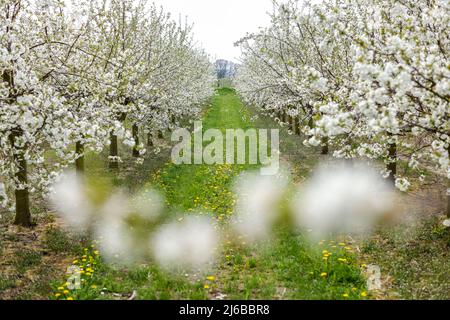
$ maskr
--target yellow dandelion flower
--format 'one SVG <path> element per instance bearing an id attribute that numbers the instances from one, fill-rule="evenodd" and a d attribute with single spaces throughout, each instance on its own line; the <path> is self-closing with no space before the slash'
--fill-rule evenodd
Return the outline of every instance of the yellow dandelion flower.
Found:
<path id="1" fill-rule="evenodd" d="M 361 293 L 361 297 L 367 297 L 367 291 L 366 293 L 365 291 Z"/>
<path id="2" fill-rule="evenodd" d="M 98 287 L 96 285 L 92 285 L 91 287 L 92 289 L 96 289 Z"/>
<path id="3" fill-rule="evenodd" d="M 57 298 L 61 296 L 61 294 L 60 293 L 56 293 L 55 296 Z"/>
<path id="4" fill-rule="evenodd" d="M 216 278 L 213 276 L 208 276 L 206 279 L 210 281 L 214 281 Z"/>
<path id="5" fill-rule="evenodd" d="M 68 290 L 64 290 L 63 292 L 66 296 L 69 292 Z"/>
<path id="6" fill-rule="evenodd" d="M 60 286 L 62 287 L 58 287 L 57 290 L 61 291 L 64 290 L 64 287 Z"/>
<path id="7" fill-rule="evenodd" d="M 328 274 L 326 272 L 322 272 L 324 273 L 321 273 L 321 277 L 327 277 Z"/>
<path id="8" fill-rule="evenodd" d="M 209 289 L 210 288 L 208 284 L 205 284 L 204 287 L 204 289 Z"/>
<path id="9" fill-rule="evenodd" d="M 348 298 L 350 296 L 348 294 L 344 294 L 342 295 L 344 298 Z"/>
<path id="10" fill-rule="evenodd" d="M 79 261 L 78 260 L 74 260 L 73 263 L 73 264 L 77 264 Z"/>
<path id="11" fill-rule="evenodd" d="M 349 261 L 347 259 L 343 258 L 339 258 L 338 261 L 341 262 L 346 263 Z"/>
<path id="12" fill-rule="evenodd" d="M 67 300 L 71 300 L 70 301 L 75 299 L 71 298 L 73 297 L 68 297 Z"/>

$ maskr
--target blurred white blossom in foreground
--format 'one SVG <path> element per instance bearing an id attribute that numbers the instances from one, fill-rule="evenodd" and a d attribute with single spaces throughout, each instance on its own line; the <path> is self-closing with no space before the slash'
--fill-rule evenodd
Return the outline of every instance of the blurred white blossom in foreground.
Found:
<path id="1" fill-rule="evenodd" d="M 448 220 L 444 220 L 443 225 L 446 227 L 450 228 L 450 219 L 446 219 Z"/>
<path id="2" fill-rule="evenodd" d="M 6 207 L 8 201 L 8 197 L 6 191 L 6 189 L 4 183 L 0 182 L 0 208 L 5 207 Z"/>
<path id="3" fill-rule="evenodd" d="M 132 236 L 130 233 L 130 227 L 127 225 L 125 220 L 131 212 L 131 207 L 125 195 L 119 192 L 114 194 L 109 198 L 107 200 L 99 210 L 100 215 L 94 226 L 94 237 L 99 240 L 100 249 L 103 255 L 108 261 L 115 262 L 124 262 L 132 261 L 135 257 L 133 245 Z"/>
<path id="4" fill-rule="evenodd" d="M 59 215 L 71 226 L 77 229 L 82 229 L 87 228 L 91 220 L 94 211 L 87 196 L 83 182 L 73 170 L 65 173 L 58 177 L 58 179 L 54 185 L 50 194 L 50 200 Z"/>
<path id="5" fill-rule="evenodd" d="M 154 220 L 158 218 L 162 212 L 164 208 L 164 198 L 156 191 L 152 189 L 146 189 L 137 195 L 133 200 L 131 204 L 134 212 L 144 219 Z"/>
<path id="6" fill-rule="evenodd" d="M 359 163 L 355 163 L 351 166 L 343 162 L 337 164 L 319 167 L 311 178 L 299 191 L 293 205 L 296 220 L 299 226 L 310 229 L 313 237 L 326 237 L 333 233 L 363 234 L 370 231 L 375 225 L 394 211 L 394 201 L 392 188 L 388 184 L 374 169 Z"/>
<path id="7" fill-rule="evenodd" d="M 279 217 L 280 208 L 279 208 L 289 181 L 288 175 L 282 170 L 277 176 L 262 176 L 257 173 L 245 173 L 238 177 L 235 183 L 234 191 L 238 196 L 235 208 L 236 216 L 234 220 L 234 228 L 237 233 L 245 237 L 249 241 L 256 241 L 266 239 L 272 230 L 273 225 Z"/>
<path id="8" fill-rule="evenodd" d="M 217 252 L 217 248 L 219 244 L 219 237 L 210 219 L 203 217 L 194 217 L 188 217 L 182 220 L 161 226 L 151 239 L 150 242 L 155 260 L 162 266 L 167 269 L 173 269 L 179 267 L 190 269 L 204 269 L 213 263 Z"/>

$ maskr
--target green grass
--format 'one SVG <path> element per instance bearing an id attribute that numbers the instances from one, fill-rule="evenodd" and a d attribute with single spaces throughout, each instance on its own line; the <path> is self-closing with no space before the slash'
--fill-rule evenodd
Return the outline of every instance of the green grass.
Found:
<path id="1" fill-rule="evenodd" d="M 138 299 L 210 299 L 222 294 L 229 299 L 360 299 L 365 289 L 363 277 L 353 254 L 339 247 L 333 248 L 333 244 L 311 245 L 301 235 L 280 229 L 276 241 L 249 247 L 235 241 L 226 243 L 222 257 L 209 276 L 214 276 L 214 280 L 207 280 L 205 275 L 167 273 L 152 265 L 145 265 L 123 268 L 106 265 L 100 261 L 94 274 L 83 289 L 75 293 L 76 299 L 114 299 L 127 298 L 136 290 Z M 207 212 L 226 222 L 226 218 L 233 214 L 234 195 L 231 189 L 233 179 L 245 170 L 254 169 L 258 167 L 254 165 L 176 165 L 168 163 L 148 179 L 147 184 L 159 188 L 165 195 L 170 212 Z M 253 123 L 250 119 L 253 113 L 246 109 L 233 89 L 221 88 L 212 100 L 212 107 L 206 111 L 203 121 L 204 130 L 211 128 L 225 129 L 275 126 L 272 120 L 262 117 Z M 285 141 L 290 144 L 284 148 L 291 148 L 302 143 L 298 137 L 285 137 Z M 326 262 L 323 258 L 323 250 L 334 252 Z M 310 158 L 307 166 L 312 165 L 316 158 Z M 303 165 L 301 170 L 307 173 L 307 167 Z M 300 160 L 306 155 L 297 155 Z M 54 283 L 56 293 L 58 284 Z"/>

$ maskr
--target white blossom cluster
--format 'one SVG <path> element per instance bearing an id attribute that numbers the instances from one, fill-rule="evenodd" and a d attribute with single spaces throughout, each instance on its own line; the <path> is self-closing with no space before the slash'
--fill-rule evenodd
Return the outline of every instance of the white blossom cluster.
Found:
<path id="1" fill-rule="evenodd" d="M 174 127 L 172 118 L 197 115 L 200 106 L 213 92 L 214 71 L 208 56 L 194 44 L 191 26 L 176 23 L 163 9 L 144 1 L 137 2 L 130 0 L 62 1 L 0 0 L 0 181 L 4 186 L 5 194 L 12 194 L 14 190 L 45 191 L 62 169 L 82 156 L 88 150 L 99 152 L 111 144 L 111 135 L 121 139 L 124 144 L 135 147 L 140 157 L 145 153 L 145 147 L 125 126 L 125 119 L 146 133 Z M 6 196 L 1 196 L 0 204 L 4 204 Z M 113 154 L 112 158 L 120 158 Z"/>
<path id="2" fill-rule="evenodd" d="M 291 0 L 275 5 L 270 27 L 249 35 L 238 42 L 242 49 L 244 58 L 236 80 L 239 91 L 246 101 L 259 107 L 269 113 L 277 115 L 282 113 L 299 118 L 301 132 L 308 136 L 306 144 L 316 146 L 326 144 L 334 151 L 334 156 L 341 158 L 367 157 L 384 161 L 387 166 L 384 176 L 390 176 L 389 164 L 402 161 L 419 174 L 426 168 L 450 178 L 449 148 L 450 144 L 450 63 L 448 58 L 450 46 L 450 5 L 448 0 L 406 0 L 402 1 L 384 0 L 327 0 L 317 4 Z M 404 174 L 396 171 L 395 185 L 405 191 L 410 184 Z"/>
<path id="3" fill-rule="evenodd" d="M 383 179 L 373 167 L 361 162 L 356 162 L 350 167 L 347 162 L 339 162 L 322 164 L 305 183 L 295 188 L 293 194 L 290 186 L 289 175 L 283 174 L 276 176 L 261 176 L 256 174 L 246 173 L 239 177 L 236 182 L 236 189 L 238 197 L 235 209 L 237 214 L 232 225 L 235 232 L 250 243 L 267 240 L 273 237 L 276 226 L 282 224 L 302 230 L 307 230 L 311 241 L 341 234 L 369 236 L 377 226 L 394 221 L 398 214 L 395 204 L 396 196 L 389 184 Z"/>

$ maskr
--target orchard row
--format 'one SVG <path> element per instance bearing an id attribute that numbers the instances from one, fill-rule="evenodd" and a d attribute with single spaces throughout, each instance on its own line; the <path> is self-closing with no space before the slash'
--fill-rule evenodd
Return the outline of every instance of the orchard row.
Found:
<path id="1" fill-rule="evenodd" d="M 349 159 L 359 157 L 381 160 L 386 164 L 382 174 L 404 192 L 410 185 L 407 172 L 414 172 L 424 181 L 427 170 L 450 179 L 449 151 L 450 143 L 450 60 L 450 3 L 445 0 L 335 0 L 323 1 L 319 4 L 305 4 L 301 1 L 291 0 L 275 6 L 270 27 L 249 35 L 238 42 L 244 54 L 244 65 L 238 70 L 237 87 L 247 103 L 253 104 L 283 121 L 291 123 L 308 137 L 305 143 L 314 146 L 322 146 L 324 154 L 333 151 L 334 156 Z M 400 161 L 409 169 L 401 171 L 397 168 Z"/>
<path id="2" fill-rule="evenodd" d="M 30 192 L 46 193 L 63 168 L 75 163 L 78 173 L 84 171 L 84 155 L 86 151 L 100 152 L 106 148 L 110 151 L 110 168 L 119 168 L 118 140 L 132 147 L 134 156 L 141 157 L 145 152 L 145 146 L 138 138 L 145 132 L 150 140 L 155 132 L 173 127 L 181 117 L 194 117 L 206 99 L 212 95 L 215 76 L 207 55 L 194 44 L 191 25 L 174 21 L 163 9 L 142 1 L 123 0 L 65 1 L 1 0 L 0 8 L 0 206 L 9 206 L 16 209 L 16 224 L 27 226 L 31 224 L 29 197 Z"/>

